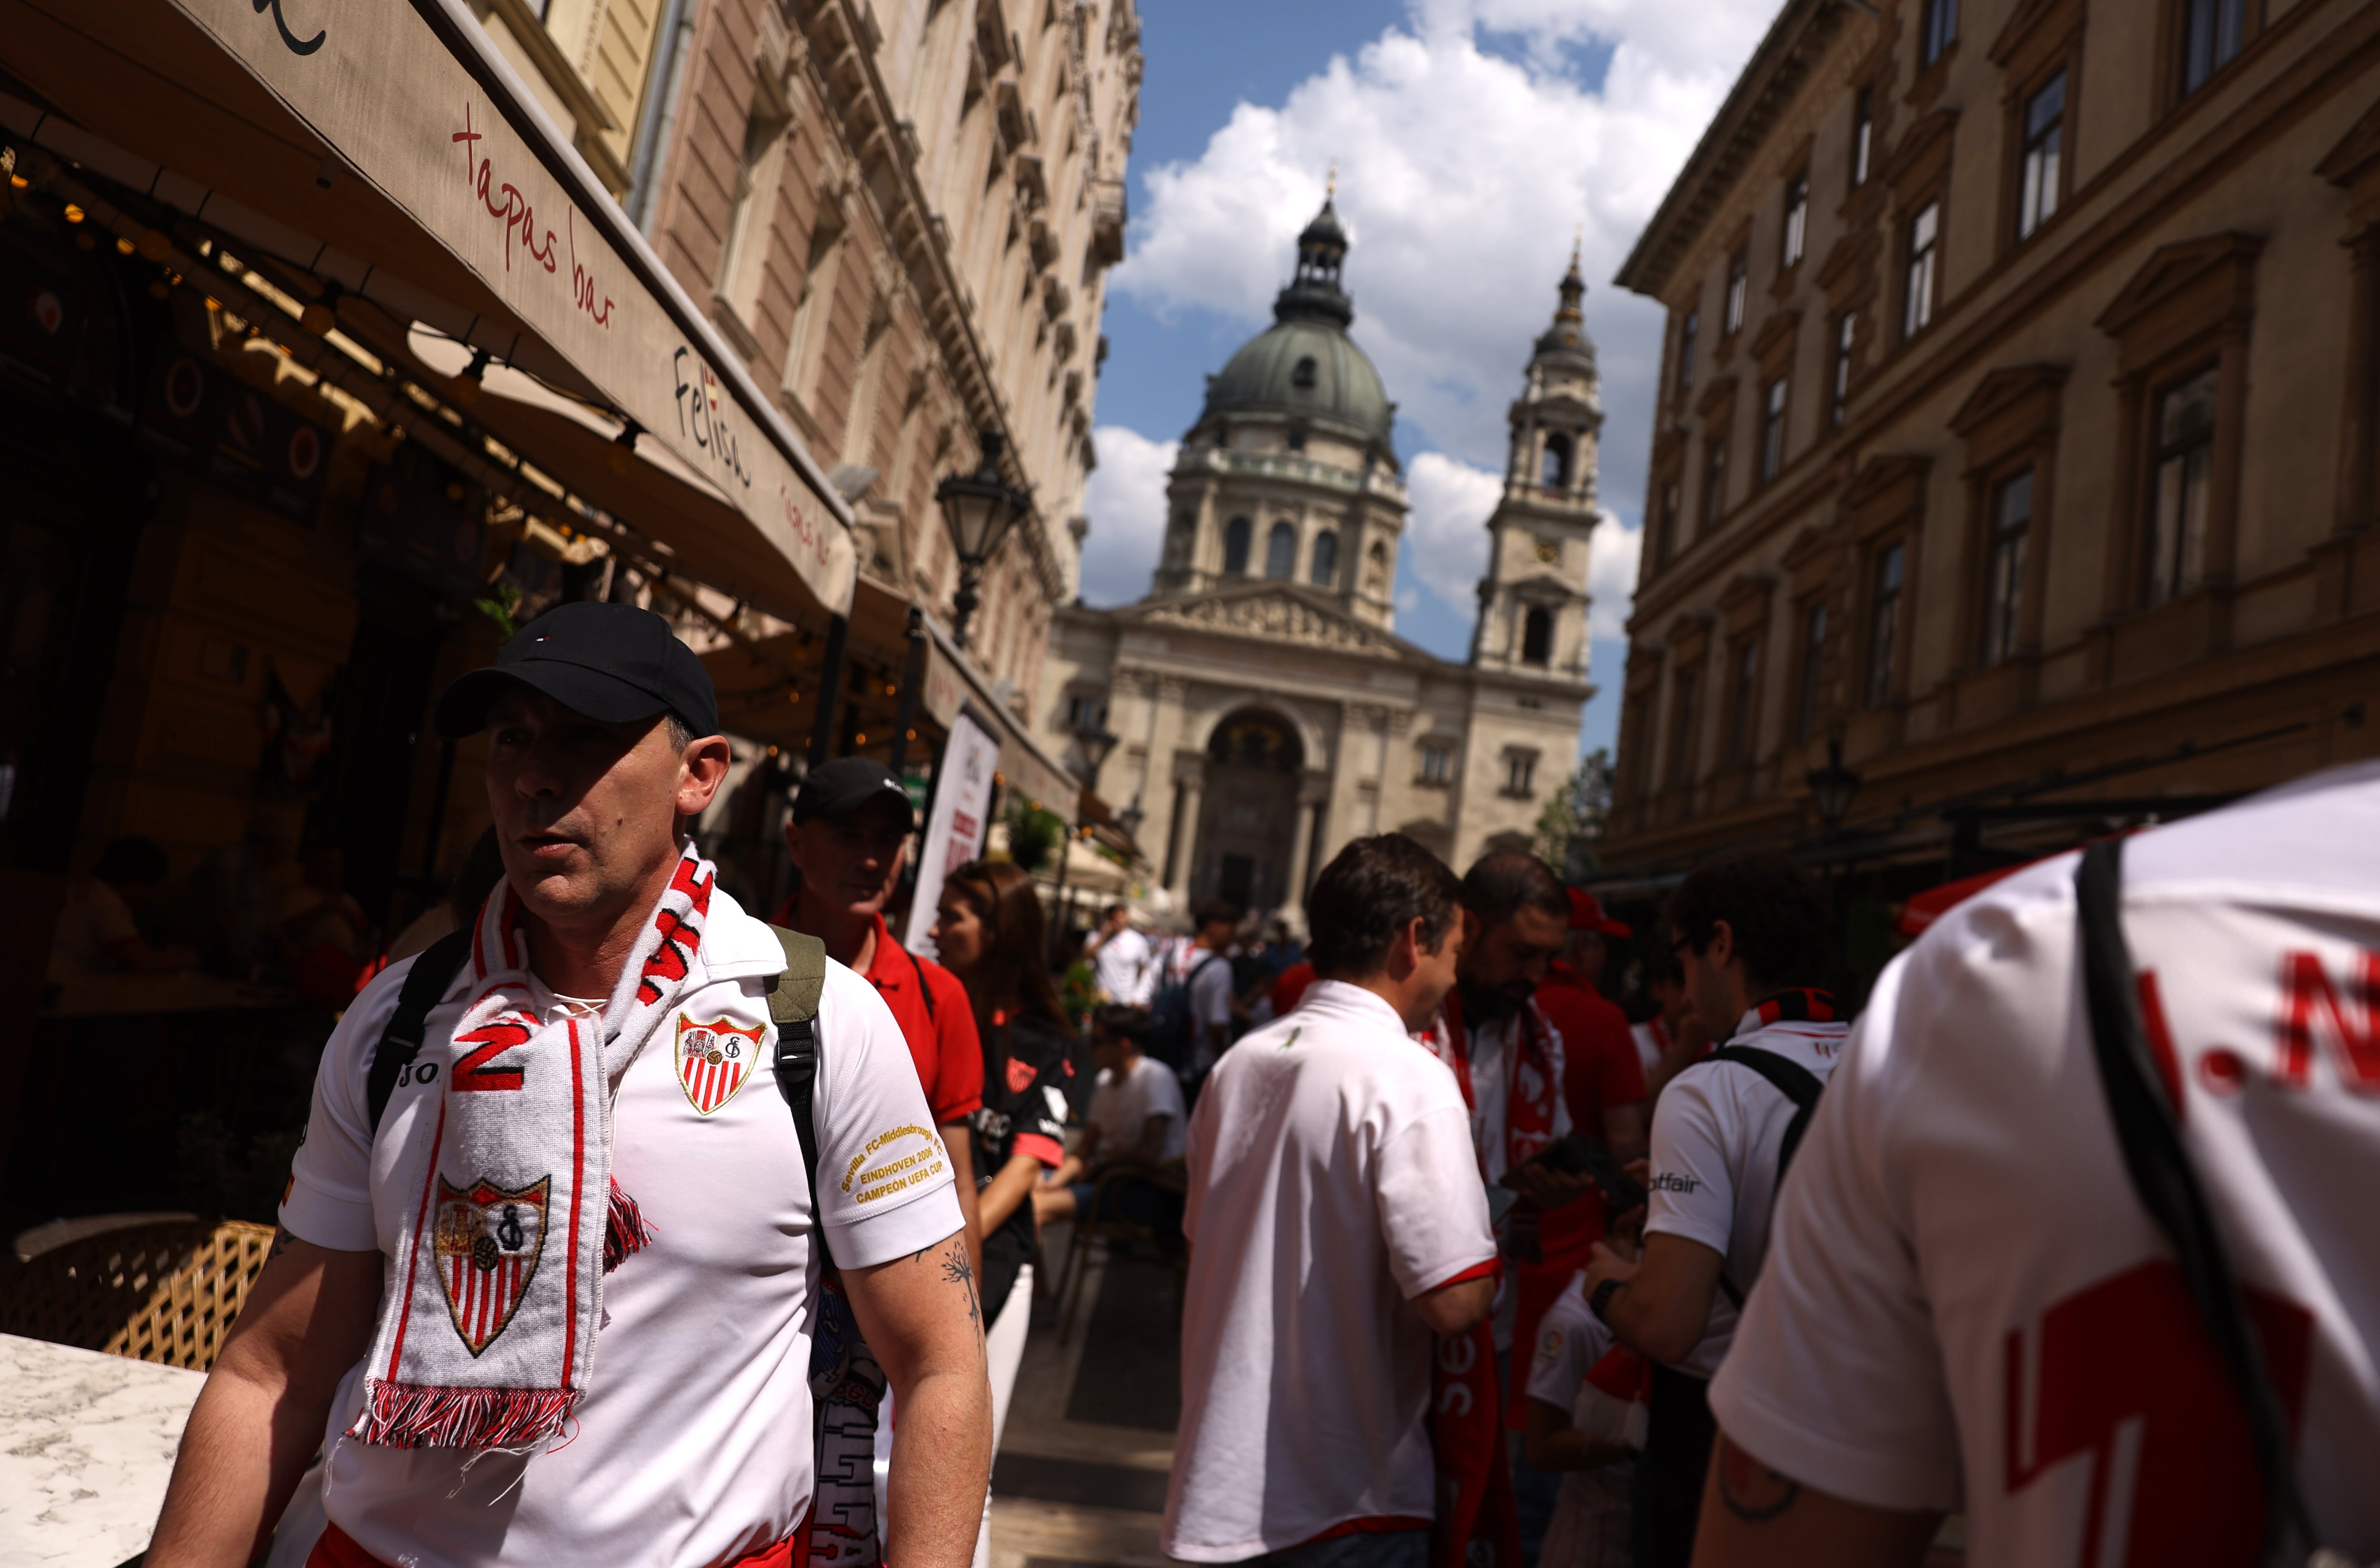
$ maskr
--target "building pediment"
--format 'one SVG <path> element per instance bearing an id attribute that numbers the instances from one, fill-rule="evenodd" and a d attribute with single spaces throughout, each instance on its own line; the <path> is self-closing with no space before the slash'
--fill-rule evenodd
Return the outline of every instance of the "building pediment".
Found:
<path id="1" fill-rule="evenodd" d="M 1265 582 L 1209 593 L 1150 600 L 1114 613 L 1125 621 L 1156 626 L 1174 626 L 1281 644 L 1396 661 L 1439 662 L 1433 656 L 1388 632 L 1352 616 L 1323 597 L 1289 583 Z"/>

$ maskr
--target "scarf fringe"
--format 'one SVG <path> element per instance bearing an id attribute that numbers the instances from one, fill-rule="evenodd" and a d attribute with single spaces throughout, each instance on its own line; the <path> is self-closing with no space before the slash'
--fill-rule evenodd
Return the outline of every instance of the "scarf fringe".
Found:
<path id="1" fill-rule="evenodd" d="M 366 1443 L 400 1448 L 514 1449 L 534 1446 L 557 1434 L 575 1409 L 581 1394 L 569 1389 L 466 1388 L 398 1383 L 374 1380 L 370 1382 L 363 1416 L 350 1434 Z"/>
<path id="2" fill-rule="evenodd" d="M 608 1274 L 628 1257 L 641 1250 L 654 1240 L 654 1233 L 643 1217 L 635 1200 L 626 1195 L 614 1178 L 610 1182 L 601 1271 Z"/>

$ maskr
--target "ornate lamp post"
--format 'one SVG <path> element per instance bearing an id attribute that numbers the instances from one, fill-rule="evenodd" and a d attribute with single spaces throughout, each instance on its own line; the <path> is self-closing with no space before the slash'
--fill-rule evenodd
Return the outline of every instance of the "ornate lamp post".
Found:
<path id="1" fill-rule="evenodd" d="M 1840 824 L 1864 781 L 1861 773 L 1843 765 L 1841 738 L 1830 737 L 1828 744 L 1828 761 L 1824 767 L 1807 771 L 1805 780 L 1823 825 L 1831 830 Z"/>
<path id="2" fill-rule="evenodd" d="M 968 622 L 979 601 L 977 591 L 982 570 L 1019 518 L 1030 508 L 1030 497 L 1004 481 L 998 463 L 1005 443 L 998 432 L 987 429 L 979 436 L 980 461 L 973 474 L 949 476 L 938 482 L 935 494 L 960 565 L 960 581 L 953 603 L 953 643 L 965 649 Z"/>
<path id="3" fill-rule="evenodd" d="M 1099 723 L 1087 723 L 1074 730 L 1074 736 L 1087 764 L 1084 782 L 1092 791 L 1097 791 L 1099 776 L 1105 760 L 1121 738 Z"/>

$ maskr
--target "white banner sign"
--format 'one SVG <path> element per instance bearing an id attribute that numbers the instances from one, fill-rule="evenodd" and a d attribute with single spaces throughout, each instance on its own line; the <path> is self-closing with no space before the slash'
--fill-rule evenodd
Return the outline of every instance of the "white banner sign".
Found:
<path id="1" fill-rule="evenodd" d="M 603 225 L 589 214 L 408 0 L 173 0 L 358 173 L 414 218 L 642 430 L 716 485 L 795 569 L 831 613 L 849 612 L 856 557 L 847 530 L 798 463 L 738 393 L 699 333 L 688 332 L 606 238 Z"/>
<path id="2" fill-rule="evenodd" d="M 937 772 L 933 805 L 920 845 L 915 892 L 903 945 L 928 957 L 938 955 L 929 934 L 936 920 L 939 899 L 948 871 L 979 857 L 990 829 L 989 816 L 1000 748 L 999 741 L 963 712 L 953 717 Z"/>

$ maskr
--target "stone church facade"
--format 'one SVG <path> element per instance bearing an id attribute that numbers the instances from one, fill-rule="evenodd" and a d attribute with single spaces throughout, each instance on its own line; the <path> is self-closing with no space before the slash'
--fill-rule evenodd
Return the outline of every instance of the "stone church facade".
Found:
<path id="1" fill-rule="evenodd" d="M 1354 312 L 1341 278 L 1349 240 L 1329 201 L 1299 237 L 1296 274 L 1275 301 L 1275 323 L 1238 350 L 1215 376 L 1170 478 L 1168 529 L 1149 595 L 1127 607 L 1062 609 L 1054 619 L 1036 718 L 1052 751 L 1080 763 L 1074 733 L 1101 723 L 1120 738 L 1099 780 L 1101 795 L 1140 809 L 1139 842 L 1157 869 L 1162 907 L 1216 895 L 1297 918 L 1314 874 L 1351 838 L 1389 830 L 1407 832 L 1460 868 L 1488 848 L 1527 842 L 1545 803 L 1571 772 L 1587 684 L 1586 582 L 1601 413 L 1594 348 L 1584 329 L 1575 261 L 1511 411 L 1512 442 L 1468 661 L 1446 662 L 1394 635 L 1393 593 L 1408 497 L 1391 437 L 1395 410 L 1373 365 L 1348 334 Z"/>

